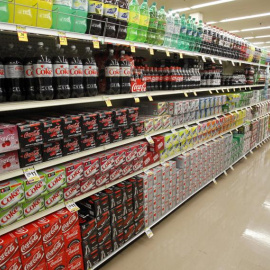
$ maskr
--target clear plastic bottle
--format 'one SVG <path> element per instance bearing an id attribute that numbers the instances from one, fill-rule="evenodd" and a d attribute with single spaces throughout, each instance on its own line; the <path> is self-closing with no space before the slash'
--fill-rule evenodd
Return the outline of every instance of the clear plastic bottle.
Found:
<path id="1" fill-rule="evenodd" d="M 188 42 L 186 37 L 187 29 L 187 25 L 186 21 L 185 14 L 182 14 L 181 18 L 181 22 L 180 37 L 180 41 L 181 39 L 180 47 L 178 48 L 182 49 L 187 50 L 188 46 Z"/>
<path id="2" fill-rule="evenodd" d="M 36 99 L 35 94 L 35 87 L 33 71 L 33 50 L 32 45 L 28 45 L 24 57 L 23 61 L 24 67 L 24 81 L 26 97 L 27 100 L 34 100 Z"/>
<path id="3" fill-rule="evenodd" d="M 164 6 L 160 6 L 162 7 L 158 10 L 157 15 L 158 20 L 157 35 L 156 44 L 159 45 L 163 45 L 164 41 L 164 38 L 166 26 L 166 14 Z"/>
<path id="4" fill-rule="evenodd" d="M 166 27 L 165 32 L 164 43 L 163 45 L 167 47 L 172 47 L 172 38 L 174 31 L 174 17 L 171 9 L 169 9 L 167 14 L 166 15 Z M 179 35 L 179 32 L 178 33 Z"/>
<path id="5" fill-rule="evenodd" d="M 173 33 L 172 36 L 172 40 L 171 44 L 173 48 L 179 48 L 179 49 L 181 48 L 180 41 L 180 34 L 181 24 L 181 20 L 178 13 L 176 13 L 176 15 L 175 13 L 173 17 L 174 23 Z"/>
<path id="6" fill-rule="evenodd" d="M 157 33 L 158 21 L 157 17 L 157 13 L 156 2 L 153 2 L 149 10 L 150 16 L 149 26 L 148 31 L 147 39 L 147 43 L 151 44 L 155 44 L 156 43 Z"/>
<path id="7" fill-rule="evenodd" d="M 148 4 L 147 0 L 144 0 L 140 7 L 140 19 L 138 29 L 137 37 L 137 41 L 141 42 L 145 42 L 147 38 L 147 35 L 149 23 L 150 18 Z"/>

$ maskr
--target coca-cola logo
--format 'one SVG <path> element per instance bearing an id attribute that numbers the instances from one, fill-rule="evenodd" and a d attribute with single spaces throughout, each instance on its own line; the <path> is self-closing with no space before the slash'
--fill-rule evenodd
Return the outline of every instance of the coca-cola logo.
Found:
<path id="1" fill-rule="evenodd" d="M 58 125 L 54 127 L 51 127 L 47 128 L 47 133 L 51 133 L 58 132 L 56 133 L 60 132 L 61 128 L 61 127 L 62 126 Z"/>
<path id="2" fill-rule="evenodd" d="M 38 76 L 44 75 L 48 76 L 52 76 L 53 74 L 52 68 L 42 65 L 41 64 L 39 68 L 38 66 L 35 70 L 35 74 Z"/>
<path id="3" fill-rule="evenodd" d="M 60 184 L 64 178 L 63 174 L 61 174 L 59 175 L 52 180 L 48 185 L 48 189 L 50 190 L 54 188 L 56 186 Z"/>
<path id="4" fill-rule="evenodd" d="M 61 66 L 54 69 L 55 76 L 56 75 L 64 75 L 68 76 L 69 74 L 69 69 L 68 65 L 61 65 Z"/>
<path id="5" fill-rule="evenodd" d="M 120 177 L 121 175 L 121 170 L 120 169 L 116 169 L 110 176 L 112 181 L 113 180 L 114 180 Z"/>
<path id="6" fill-rule="evenodd" d="M 24 211 L 26 215 L 30 215 L 31 213 L 35 213 L 38 209 L 39 211 L 39 209 L 42 204 L 43 203 L 41 198 L 38 198 L 38 199 L 32 202 L 28 207 L 24 208 Z"/>
<path id="7" fill-rule="evenodd" d="M 67 190 L 65 192 L 65 199 L 67 199 L 71 197 L 77 193 L 77 186 L 75 185 L 73 186 L 72 186 Z"/>
<path id="8" fill-rule="evenodd" d="M 96 184 L 99 186 L 106 182 L 107 180 L 107 175 L 103 175 L 101 176 L 96 180 Z"/>
<path id="9" fill-rule="evenodd" d="M 40 262 L 44 255 L 41 251 L 42 250 L 38 250 L 32 257 L 32 259 L 29 263 L 24 265 L 24 270 L 30 270 L 35 269 L 39 262 Z"/>
<path id="10" fill-rule="evenodd" d="M 58 259 L 52 260 L 54 261 L 50 263 L 50 267 L 51 266 L 55 267 L 53 266 L 57 265 L 62 262 L 63 257 L 61 256 L 57 258 Z"/>
<path id="11" fill-rule="evenodd" d="M 76 214 L 72 214 L 69 218 L 67 222 L 64 224 L 62 224 L 62 232 L 64 233 L 68 231 L 77 223 L 78 219 L 78 215 Z M 77 234 L 77 231 L 76 232 Z"/>
<path id="12" fill-rule="evenodd" d="M 8 269 L 11 270 L 17 270 L 21 269 L 22 265 L 20 264 L 14 264 Z"/>
<path id="13" fill-rule="evenodd" d="M 46 151 L 43 151 L 49 153 L 52 152 L 58 152 L 60 150 L 60 146 L 61 145 L 57 144 L 52 147 L 48 147 L 44 149 Z"/>
<path id="14" fill-rule="evenodd" d="M 33 67 L 30 67 L 25 69 L 25 73 L 26 77 L 33 77 Z"/>
<path id="15" fill-rule="evenodd" d="M 79 127 L 79 122 L 75 122 L 74 124 L 68 124 L 67 127 L 68 130 L 74 129 L 78 129 Z"/>
<path id="16" fill-rule="evenodd" d="M 13 242 L 11 243 L 6 247 L 4 251 L 0 256 L 0 266 L 1 266 L 9 260 L 17 250 L 18 249 L 18 245 Z"/>
<path id="17" fill-rule="evenodd" d="M 91 120 L 92 121 L 89 120 L 84 122 L 84 125 L 87 126 L 91 126 L 91 127 L 95 125 L 97 124 L 95 123 L 97 123 L 95 119 Z"/>
<path id="18" fill-rule="evenodd" d="M 69 182 L 75 181 L 73 180 L 76 179 L 77 176 L 81 176 L 81 175 L 83 172 L 83 166 L 79 166 L 74 172 L 67 176 L 68 183 Z"/>
<path id="19" fill-rule="evenodd" d="M 24 134 L 24 138 L 35 137 L 40 135 L 40 130 L 38 129 L 36 130 L 35 130 L 31 132 L 25 132 Z"/>
<path id="20" fill-rule="evenodd" d="M 98 75 L 98 71 L 96 67 L 90 66 L 84 66 L 84 75 L 86 76 L 97 77 Z"/>
<path id="21" fill-rule="evenodd" d="M 129 172 L 131 171 L 131 166 L 133 165 L 130 164 L 126 166 L 125 165 L 125 169 L 124 167 L 122 171 L 123 175 L 125 175 Z"/>
<path id="22" fill-rule="evenodd" d="M 61 195 L 60 191 L 57 192 L 53 194 L 53 195 L 48 198 L 48 200 L 46 200 L 46 206 L 49 207 L 57 201 L 61 199 Z"/>
<path id="23" fill-rule="evenodd" d="M 11 192 L 11 193 L 1 200 L 1 204 L 3 208 L 4 207 L 8 205 L 12 202 L 16 201 L 16 198 L 18 202 L 21 197 L 20 195 L 22 190 L 21 189 L 19 186 L 18 188 Z"/>
<path id="24" fill-rule="evenodd" d="M 101 142 L 102 141 L 106 142 L 108 138 L 108 134 L 107 133 L 103 135 L 99 135 L 98 138 Z"/>
<path id="25" fill-rule="evenodd" d="M 13 208 L 8 211 L 8 213 L 1 218 L 1 224 L 7 224 L 12 221 L 12 220 L 16 218 L 17 214 L 19 214 L 21 209 L 19 206 L 17 206 Z"/>
<path id="26" fill-rule="evenodd" d="M 26 253 L 28 253 L 38 242 L 41 238 L 41 237 L 40 233 L 36 232 L 35 233 L 31 235 L 28 239 L 28 241 L 20 246 L 20 249 L 23 254 Z"/>
<path id="27" fill-rule="evenodd" d="M 94 182 L 90 180 L 85 181 L 84 183 L 81 187 L 81 189 L 83 193 L 88 191 L 92 189 L 93 186 L 94 188 Z"/>
<path id="28" fill-rule="evenodd" d="M 96 160 L 93 164 L 86 169 L 84 170 L 84 174 L 87 178 L 88 177 L 92 175 L 96 172 L 98 171 L 99 167 L 99 162 L 97 161 Z"/>
<path id="29" fill-rule="evenodd" d="M 45 234 L 43 236 L 43 240 L 44 242 L 48 242 L 56 236 L 54 235 L 57 235 L 61 228 L 62 227 L 60 227 L 58 222 L 54 223 L 51 227 L 50 231 L 49 231 Z"/>
<path id="30" fill-rule="evenodd" d="M 16 162 L 16 156 L 14 155 L 10 155 L 12 156 L 9 156 L 5 159 L 0 159 L 0 164 L 4 164 L 8 163 L 8 162 L 12 164 L 12 163 Z"/>
<path id="31" fill-rule="evenodd" d="M 15 134 L 9 134 L 6 136 L 1 136 L 0 139 L 1 142 L 12 141 L 16 140 L 15 139 Z"/>
<path id="32" fill-rule="evenodd" d="M 38 195 L 43 191 L 44 182 L 43 181 L 39 181 L 37 182 L 30 188 L 28 188 L 30 189 L 26 191 L 26 197 L 31 198 L 33 194 Z"/>
<path id="33" fill-rule="evenodd" d="M 46 257 L 47 261 L 49 261 L 53 259 L 58 253 L 62 248 L 64 244 L 62 240 L 62 238 L 58 240 L 50 251 L 46 253 Z"/>
<path id="34" fill-rule="evenodd" d="M 23 157 L 26 159 L 30 158 L 31 157 L 35 157 L 39 155 L 40 154 L 39 150 L 35 150 L 31 152 L 26 152 Z"/>
<path id="35" fill-rule="evenodd" d="M 119 76 L 120 74 L 120 72 L 119 67 L 106 67 L 105 72 L 106 70 L 105 74 L 106 72 L 106 76 L 111 76 L 111 77 L 115 76 Z"/>
<path id="36" fill-rule="evenodd" d="M 83 76 L 83 73 L 82 66 L 71 66 L 70 71 L 70 75 L 75 76 L 73 75 L 78 76 L 80 75 Z"/>
<path id="37" fill-rule="evenodd" d="M 143 84 L 139 84 L 133 83 L 131 85 L 131 92 L 145 92 L 146 86 L 146 82 L 141 83 Z"/>
<path id="38" fill-rule="evenodd" d="M 69 265 L 69 270 L 74 270 L 81 269 L 81 261 L 79 260 L 78 259 L 77 263 L 70 266 Z"/>
<path id="39" fill-rule="evenodd" d="M 103 171 L 107 170 L 111 167 L 112 167 L 114 159 L 114 156 L 110 158 L 101 166 L 101 170 Z"/>
<path id="40" fill-rule="evenodd" d="M 75 140 L 76 141 L 69 142 L 65 144 L 65 147 L 68 148 L 76 148 L 78 144 L 79 143 Z"/>
<path id="41" fill-rule="evenodd" d="M 1 68 L 0 71 L 0 76 L 4 76 L 5 74 L 4 69 Z"/>

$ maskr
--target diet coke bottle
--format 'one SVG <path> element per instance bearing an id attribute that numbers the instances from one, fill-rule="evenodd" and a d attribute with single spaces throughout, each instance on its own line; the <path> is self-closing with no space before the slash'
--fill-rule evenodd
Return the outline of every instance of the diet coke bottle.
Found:
<path id="1" fill-rule="evenodd" d="M 6 101 L 6 97 L 5 82 L 5 76 L 4 67 L 1 57 L 0 60 L 0 102 L 2 102 Z"/>
<path id="2" fill-rule="evenodd" d="M 85 96 L 96 96 L 98 93 L 97 81 L 98 73 L 98 66 L 97 68 L 96 62 L 92 55 L 92 51 L 91 51 L 90 47 L 86 47 L 85 50 L 85 55 L 83 61 L 83 69 Z"/>
<path id="3" fill-rule="evenodd" d="M 26 53 L 24 57 L 24 77 L 25 85 L 26 99 L 29 100 L 34 100 L 36 99 L 35 94 L 34 77 L 33 74 L 33 57 L 32 59 L 33 53 L 32 46 L 28 44 Z"/>
<path id="4" fill-rule="evenodd" d="M 44 50 L 44 46 L 43 42 L 39 42 L 37 52 L 33 61 L 33 72 L 35 84 L 36 98 L 38 100 L 49 100 L 53 99 L 54 95 L 54 90 L 52 85 L 53 71 L 51 59 L 49 58 L 47 54 Z"/>
<path id="5" fill-rule="evenodd" d="M 68 60 L 69 62 L 70 78 L 71 97 L 75 98 L 82 97 L 84 96 L 83 77 L 83 67 L 81 59 L 78 57 L 78 53 L 75 45 L 71 46 L 70 58 Z"/>
<path id="6" fill-rule="evenodd" d="M 69 75 L 69 66 L 68 61 L 64 55 L 64 49 L 60 47 L 62 46 L 58 44 L 57 43 L 56 48 L 57 56 L 53 58 L 53 70 L 54 76 L 53 81 L 53 85 L 55 92 L 55 98 L 58 99 L 62 99 L 69 98 L 70 96 Z"/>
<path id="7" fill-rule="evenodd" d="M 121 93 L 123 94 L 125 93 L 129 93 L 131 89 L 130 78 L 131 80 L 131 69 L 129 61 L 125 58 L 125 51 L 123 50 L 122 49 L 119 61 L 120 69 L 120 85 Z"/>
<path id="8" fill-rule="evenodd" d="M 114 55 L 114 51 L 115 50 L 111 49 L 109 51 L 109 56 L 105 66 L 106 86 L 106 93 L 109 94 L 120 94 L 120 82 L 119 84 L 120 69 L 118 61 L 115 59 Z"/>

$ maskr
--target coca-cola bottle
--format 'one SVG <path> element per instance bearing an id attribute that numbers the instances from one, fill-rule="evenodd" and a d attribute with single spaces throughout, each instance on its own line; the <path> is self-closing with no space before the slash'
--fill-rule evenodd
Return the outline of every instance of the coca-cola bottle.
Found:
<path id="1" fill-rule="evenodd" d="M 144 79 L 145 77 L 146 87 L 146 91 L 152 91 L 152 87 L 151 76 L 150 72 L 149 67 L 146 67 L 145 70 Z"/>
<path id="2" fill-rule="evenodd" d="M 109 94 L 120 94 L 120 85 L 119 81 L 120 73 L 120 69 L 118 61 L 115 59 L 114 55 L 114 51 L 115 50 L 111 49 L 109 51 L 109 56 L 105 66 L 106 86 L 106 93 Z"/>
<path id="3" fill-rule="evenodd" d="M 168 68 L 164 67 L 165 68 L 162 68 L 163 79 L 162 80 L 162 86 L 163 90 L 169 90 L 169 72 Z"/>
<path id="4" fill-rule="evenodd" d="M 93 56 L 92 55 L 92 51 L 89 46 L 85 48 L 85 53 L 83 61 L 83 80 L 84 86 L 85 96 L 94 96 L 98 94 L 97 80 L 98 76 L 98 68 L 96 64 L 96 62 Z"/>
<path id="5" fill-rule="evenodd" d="M 154 82 L 155 88 L 153 89 L 158 90 L 159 90 L 159 79 L 157 67 L 154 67 Z"/>
<path id="6" fill-rule="evenodd" d="M 183 88 L 181 89 L 187 89 L 188 87 L 188 78 L 187 69 L 185 68 L 182 69 L 183 79 Z"/>
<path id="7" fill-rule="evenodd" d="M 26 52 L 24 56 L 24 62 L 23 60 L 24 68 L 24 75 L 25 89 L 26 99 L 29 100 L 34 100 L 36 99 L 35 94 L 35 88 L 33 72 L 33 54 L 32 45 L 28 45 L 27 48 Z"/>
<path id="8" fill-rule="evenodd" d="M 36 99 L 39 100 L 49 100 L 53 99 L 54 95 L 54 90 L 52 84 L 53 72 L 52 63 L 50 58 L 44 50 L 44 46 L 43 42 L 39 42 L 37 52 L 34 58 L 33 63 L 33 72 L 35 85 Z"/>
<path id="9" fill-rule="evenodd" d="M 169 70 L 169 88 L 170 90 L 174 90 L 176 89 L 175 78 L 174 67 L 170 67 Z"/>
<path id="10" fill-rule="evenodd" d="M 158 71 L 158 89 L 161 90 L 163 89 L 163 78 L 162 69 L 160 66 L 157 71 Z"/>
<path id="11" fill-rule="evenodd" d="M 184 88 L 183 83 L 183 76 L 184 78 L 183 74 L 183 70 L 179 67 L 179 88 L 180 90 Z"/>
<path id="12" fill-rule="evenodd" d="M 69 98 L 71 92 L 69 84 L 69 73 L 70 73 L 68 61 L 65 56 L 64 54 L 64 50 L 58 43 L 56 46 L 56 55 L 53 59 L 53 71 L 54 75 L 53 80 L 53 85 L 55 92 L 55 98 L 58 99 L 62 99 Z"/>
<path id="13" fill-rule="evenodd" d="M 120 54 L 119 64 L 120 68 L 120 86 L 121 92 L 122 94 L 127 93 L 129 93 L 131 88 L 130 80 L 131 76 L 131 70 L 130 63 L 125 57 L 125 52 L 123 49 Z"/>
<path id="14" fill-rule="evenodd" d="M 8 47 L 7 55 L 4 59 L 4 63 L 6 82 L 6 90 L 7 100 L 12 101 L 20 101 L 25 99 L 25 94 L 23 86 L 24 71 L 21 59 L 19 57 L 15 56 L 14 45 L 15 44 L 9 44 Z"/>
<path id="15" fill-rule="evenodd" d="M 83 67 L 81 59 L 78 57 L 78 53 L 75 45 L 71 46 L 70 57 L 68 60 L 69 64 L 70 74 L 70 83 L 71 93 L 71 97 L 75 98 L 82 97 L 84 96 L 83 77 Z"/>
<path id="16" fill-rule="evenodd" d="M 3 62 L 1 58 L 0 59 L 0 102 L 2 102 L 6 101 L 6 93 L 5 86 L 6 88 L 5 83 L 5 74 Z"/>

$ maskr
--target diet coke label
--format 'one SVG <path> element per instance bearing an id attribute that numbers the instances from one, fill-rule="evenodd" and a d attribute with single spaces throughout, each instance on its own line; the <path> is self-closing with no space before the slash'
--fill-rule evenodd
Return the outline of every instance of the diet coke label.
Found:
<path id="1" fill-rule="evenodd" d="M 64 196 L 63 191 L 64 190 L 60 189 L 52 193 L 50 193 L 46 195 L 45 196 L 45 207 L 48 208 L 53 206 L 63 201 Z"/>
<path id="2" fill-rule="evenodd" d="M 4 65 L 0 64 L 0 78 L 5 78 L 5 76 Z"/>
<path id="3" fill-rule="evenodd" d="M 105 76 L 108 77 L 119 77 L 120 73 L 120 69 L 119 66 L 107 66 L 109 67 L 105 67 Z"/>
<path id="4" fill-rule="evenodd" d="M 45 191 L 46 191 L 46 184 L 44 180 L 44 179 L 41 180 L 33 183 L 29 183 L 29 189 L 28 186 L 28 181 L 26 181 L 25 188 L 25 197 L 27 200 L 31 200 L 37 197 Z"/>
<path id="5" fill-rule="evenodd" d="M 69 66 L 70 70 L 70 72 L 69 76 L 72 77 L 83 77 L 83 66 L 81 65 L 75 64 L 77 65 L 71 65 Z"/>
<path id="6" fill-rule="evenodd" d="M 69 65 L 67 64 L 54 64 L 53 67 L 53 71 L 54 77 L 69 77 L 69 73 L 70 73 L 69 69 Z"/>
<path id="7" fill-rule="evenodd" d="M 24 69 L 22 65 L 12 64 L 7 64 L 9 65 L 5 65 L 5 77 L 8 78 L 23 78 L 24 76 Z"/>
<path id="8" fill-rule="evenodd" d="M 24 194 L 22 186 L 20 185 L 11 192 L 4 195 L 3 198 L 0 194 L 0 208 L 5 209 L 14 205 L 19 202 L 24 198 Z M 3 188 L 1 191 L 2 192 L 4 192 Z"/>
<path id="9" fill-rule="evenodd" d="M 86 77 L 98 77 L 98 70 L 97 66 L 91 65 L 84 65 L 83 68 L 83 76 Z"/>
<path id="10" fill-rule="evenodd" d="M 131 68 L 129 67 L 120 67 L 120 76 L 123 77 L 130 77 L 131 75 Z"/>
<path id="11" fill-rule="evenodd" d="M 50 78 L 53 77 L 53 73 L 52 64 L 35 64 L 33 65 L 34 73 L 33 71 L 34 77 L 46 77 Z"/>
<path id="12" fill-rule="evenodd" d="M 87 192 L 96 188 L 96 183 L 95 178 L 87 178 L 89 179 L 82 180 L 80 183 L 81 192 L 83 193 Z"/>
<path id="13" fill-rule="evenodd" d="M 23 208 L 19 205 L 17 205 L 4 211 L 1 211 L 0 214 L 0 226 L 6 226 L 16 221 L 21 219 L 23 216 Z"/>
<path id="14" fill-rule="evenodd" d="M 79 195 L 80 193 L 80 183 L 78 182 L 76 183 L 75 183 L 64 188 L 64 199 L 67 200 L 74 198 L 74 197 Z"/>
<path id="15" fill-rule="evenodd" d="M 27 78 L 34 78 L 33 71 L 33 65 L 24 65 L 24 77 Z"/>

